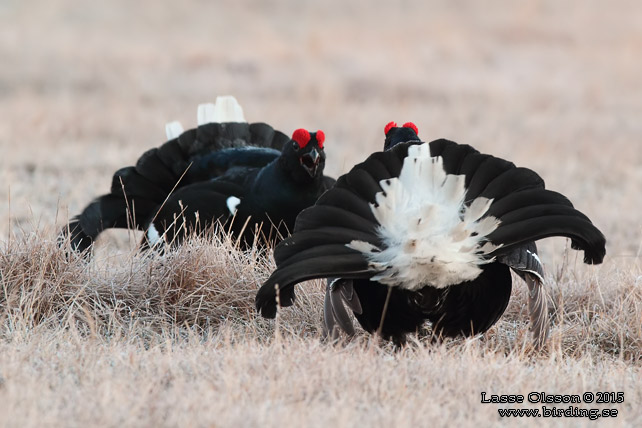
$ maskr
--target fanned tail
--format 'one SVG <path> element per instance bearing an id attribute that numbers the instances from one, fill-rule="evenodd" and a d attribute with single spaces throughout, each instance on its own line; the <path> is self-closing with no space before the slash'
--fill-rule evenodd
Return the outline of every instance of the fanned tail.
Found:
<path id="1" fill-rule="evenodd" d="M 542 271 L 533 241 L 552 236 L 571 237 L 573 248 L 584 250 L 586 263 L 600 263 L 605 255 L 605 237 L 584 214 L 577 210 L 565 196 L 545 189 L 543 180 L 534 172 L 493 156 L 481 154 L 471 147 L 444 140 L 430 142 L 430 156 L 442 156 L 444 177 L 436 171 L 419 166 L 425 149 L 412 148 L 417 142 L 399 143 L 388 151 L 375 153 L 344 176 L 311 207 L 299 215 L 293 235 L 277 246 L 274 255 L 277 268 L 257 294 L 256 307 L 264 317 L 275 317 L 278 293 L 280 306 L 290 306 L 294 298 L 294 284 L 316 278 L 344 278 L 329 284 L 326 296 L 324 320 L 329 333 L 336 327 L 351 331 L 341 298 L 342 281 L 355 284 L 359 291 L 358 301 L 364 312 L 358 316 L 360 323 L 374 329 L 368 320 L 376 318 L 365 305 L 380 284 L 374 282 L 384 270 L 392 285 L 413 266 L 395 274 L 379 255 L 399 242 L 408 242 L 403 250 L 414 258 L 415 235 L 423 219 L 433 219 L 434 213 L 428 203 L 425 212 L 417 208 L 418 218 L 394 213 L 399 206 L 431 199 L 416 191 L 398 191 L 396 179 L 412 190 L 413 180 L 427 180 L 430 172 L 438 203 L 451 204 L 463 179 L 465 190 L 462 209 L 444 218 L 453 222 L 444 226 L 449 235 L 436 232 L 434 236 L 450 236 L 455 244 L 467 237 L 478 237 L 479 246 L 462 246 L 454 256 L 471 252 L 483 259 L 479 276 L 462 276 L 459 269 L 449 274 L 460 283 L 447 282 L 440 288 L 419 281 L 417 292 L 409 287 L 392 292 L 395 310 L 403 311 L 416 306 L 411 321 L 397 322 L 399 333 L 410 331 L 424 319 L 432 320 L 435 333 L 448 336 L 480 333 L 491 327 L 503 313 L 510 297 L 511 281 L 509 267 L 515 269 L 526 281 L 529 288 L 529 307 L 533 334 L 538 345 L 545 341 L 548 325 L 547 299 L 541 282 Z M 417 172 L 408 168 L 411 177 L 401 177 L 407 158 L 416 163 Z M 392 240 L 381 235 L 384 221 L 396 234 Z M 441 251 L 436 255 L 416 264 L 439 263 Z M 442 265 L 453 266 L 449 259 Z"/>

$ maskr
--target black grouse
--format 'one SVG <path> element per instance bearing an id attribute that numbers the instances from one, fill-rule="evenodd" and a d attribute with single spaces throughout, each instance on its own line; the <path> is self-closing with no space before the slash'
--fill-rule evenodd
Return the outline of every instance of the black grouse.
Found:
<path id="1" fill-rule="evenodd" d="M 107 228 L 135 228 L 147 231 L 154 219 L 163 221 L 154 223 L 151 236 L 157 242 L 163 235 L 154 235 L 153 231 L 164 231 L 168 214 L 173 216 L 177 193 L 182 194 L 192 207 L 195 195 L 200 198 L 200 225 L 205 225 L 221 215 L 226 214 L 241 202 L 228 196 L 222 199 L 221 195 L 242 193 L 247 187 L 243 180 L 280 159 L 287 153 L 296 158 L 289 161 L 296 164 L 303 177 L 301 187 L 304 192 L 319 194 L 335 181 L 322 175 L 325 156 L 321 145 L 313 154 L 312 146 L 298 150 L 298 156 L 292 155 L 294 142 L 288 136 L 264 123 L 246 123 L 241 108 L 233 97 L 218 97 L 216 103 L 200 105 L 198 109 L 198 127 L 184 132 L 178 121 L 166 125 L 168 141 L 159 147 L 148 150 L 138 160 L 135 165 L 122 168 L 114 173 L 110 192 L 95 199 L 62 230 L 61 243 L 68 237 L 74 250 L 83 251 L 89 248 L 100 233 Z M 271 212 L 271 219 L 277 224 L 282 220 L 291 229 L 294 223 L 293 218 L 297 213 L 288 211 L 282 219 L 281 212 Z M 283 209 L 300 209 L 304 207 L 295 194 L 291 195 L 292 205 Z M 288 181 L 271 183 L 276 187 L 293 185 Z M 181 221 L 191 211 L 176 211 Z M 289 180 L 296 181 L 299 176 L 292 174 Z M 315 202 L 308 198 L 306 207 Z M 183 203 L 183 209 L 194 211 Z M 198 186 L 203 186 L 203 193 L 198 192 Z M 255 207 L 253 213 L 261 209 Z M 255 203 L 260 207 L 261 200 Z"/>
<path id="2" fill-rule="evenodd" d="M 278 242 L 293 230 L 297 215 L 304 209 L 314 204 L 321 194 L 333 185 L 335 180 L 323 175 L 325 160 L 324 143 L 325 137 L 323 131 L 311 132 L 300 128 L 293 133 L 292 140 L 284 145 L 279 156 L 263 167 L 235 166 L 216 178 L 182 187 L 172 194 L 150 221 L 146 235 L 148 245 L 155 245 L 161 240 L 168 243 L 180 243 L 186 233 L 200 232 L 217 220 L 239 240 L 243 247 L 251 246 L 258 237 L 258 244 Z"/>
<path id="3" fill-rule="evenodd" d="M 511 268 L 528 284 L 532 330 L 536 345 L 542 345 L 546 339 L 548 318 L 542 266 L 537 255 L 536 240 L 553 236 L 570 237 L 572 248 L 584 251 L 584 262 L 591 264 L 601 263 L 605 255 L 605 237 L 563 194 L 546 189 L 540 176 L 530 169 L 517 167 L 511 162 L 482 153 L 469 146 L 442 139 L 427 143 L 420 142 L 415 126 L 409 123 L 400 128 L 391 122 L 386 128 L 385 151 L 375 153 L 337 180 L 337 184 L 298 216 L 293 235 L 278 244 L 274 253 L 277 268 L 256 295 L 256 309 L 265 317 L 274 318 L 278 306 L 292 306 L 295 284 L 313 278 L 329 278 L 323 316 L 326 328 L 332 333 L 337 326 L 352 334 L 353 328 L 345 306 L 352 310 L 363 329 L 402 344 L 407 333 L 416 332 L 429 320 L 435 337 L 467 336 L 485 332 L 501 317 L 509 301 L 512 285 Z"/>

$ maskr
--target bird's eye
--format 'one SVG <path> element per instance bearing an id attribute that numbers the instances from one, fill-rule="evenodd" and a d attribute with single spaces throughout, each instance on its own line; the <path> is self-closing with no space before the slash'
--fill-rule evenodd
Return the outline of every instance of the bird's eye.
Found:
<path id="1" fill-rule="evenodd" d="M 292 144 L 293 149 L 296 151 L 298 151 L 300 148 L 299 144 L 295 141 L 293 141 Z"/>

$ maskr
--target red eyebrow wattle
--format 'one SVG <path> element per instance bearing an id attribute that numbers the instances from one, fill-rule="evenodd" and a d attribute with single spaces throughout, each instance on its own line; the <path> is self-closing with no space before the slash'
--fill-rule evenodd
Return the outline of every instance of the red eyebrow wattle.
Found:
<path id="1" fill-rule="evenodd" d="M 392 129 L 393 127 L 397 127 L 397 126 L 396 122 L 392 121 L 385 126 L 384 130 L 384 134 L 387 135 L 391 128 Z"/>
<path id="2" fill-rule="evenodd" d="M 311 137 L 309 132 L 306 130 L 301 128 L 294 131 L 292 138 L 299 146 L 300 148 L 304 148 L 308 143 L 309 142 Z"/>
<path id="3" fill-rule="evenodd" d="M 403 124 L 403 128 L 404 127 L 412 129 L 418 136 L 418 127 L 412 122 L 407 122 Z"/>
<path id="4" fill-rule="evenodd" d="M 325 135 L 323 131 L 319 130 L 316 133 L 316 137 L 318 145 L 319 148 L 323 149 L 323 147 L 325 139 Z"/>

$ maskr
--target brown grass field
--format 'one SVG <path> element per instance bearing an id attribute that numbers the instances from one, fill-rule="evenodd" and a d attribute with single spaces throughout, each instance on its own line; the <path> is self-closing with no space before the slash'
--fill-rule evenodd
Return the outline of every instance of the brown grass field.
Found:
<path id="1" fill-rule="evenodd" d="M 0 427 L 90 426 L 273 427 L 534 426 L 642 426 L 642 145 L 642 2 L 474 1 L 359 1 L 137 2 L 75 2 L 71 0 L 0 1 Z M 166 256 L 136 254 L 137 234 L 125 231 L 104 233 L 92 261 L 68 260 L 55 241 L 57 230 L 95 196 L 107 191 L 114 171 L 135 161 L 145 150 L 164 142 L 164 123 L 178 118 L 186 128 L 196 126 L 196 105 L 224 94 L 235 94 L 250 121 L 264 121 L 287 133 L 301 127 L 326 131 L 327 173 L 336 177 L 383 145 L 383 126 L 389 121 L 415 121 L 424 140 L 446 137 L 537 170 L 550 188 L 566 194 L 607 236 L 607 258 L 601 266 L 586 266 L 563 238 L 541 244 L 548 289 L 556 308 L 549 347 L 538 353 L 529 347 L 525 286 L 516 278 L 512 300 L 503 318 L 483 337 L 433 344 L 416 337 L 399 351 L 364 334 L 334 346 L 320 339 L 322 285 L 318 282 L 301 286 L 297 306 L 283 310 L 276 322 L 260 319 L 253 310 L 254 293 L 274 266 L 269 252 L 239 253 L 225 237 L 197 239 Z M 534 391 L 555 394 L 624 392 L 624 403 L 575 403 L 581 409 L 617 409 L 617 417 L 499 418 L 498 409 L 542 409 L 542 404 L 481 404 L 481 394 L 527 394 Z"/>

